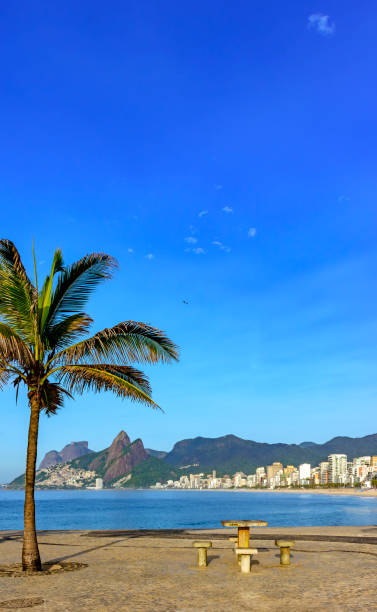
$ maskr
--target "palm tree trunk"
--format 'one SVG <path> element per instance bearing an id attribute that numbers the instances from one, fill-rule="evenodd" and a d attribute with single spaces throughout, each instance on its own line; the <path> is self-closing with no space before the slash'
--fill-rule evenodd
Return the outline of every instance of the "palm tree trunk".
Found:
<path id="1" fill-rule="evenodd" d="M 23 570 L 29 570 L 38 571 L 42 569 L 37 539 L 35 520 L 35 505 L 34 494 L 36 467 L 39 420 L 40 404 L 40 396 L 38 391 L 30 391 L 29 395 L 30 407 L 30 415 L 25 480 L 24 526 L 24 532 L 22 556 L 22 564 Z"/>

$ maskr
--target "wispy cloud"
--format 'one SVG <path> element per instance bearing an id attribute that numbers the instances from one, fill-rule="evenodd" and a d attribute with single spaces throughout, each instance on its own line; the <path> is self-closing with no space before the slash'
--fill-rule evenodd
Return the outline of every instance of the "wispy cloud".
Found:
<path id="1" fill-rule="evenodd" d="M 248 233 L 248 237 L 252 238 L 255 237 L 257 232 L 255 227 L 251 227 L 250 229 L 249 227 Z"/>
<path id="2" fill-rule="evenodd" d="M 215 184 L 214 186 L 215 190 L 221 190 L 223 189 L 223 185 L 219 184 Z"/>
<path id="3" fill-rule="evenodd" d="M 184 239 L 186 243 L 191 244 L 196 244 L 197 242 L 197 238 L 196 238 L 192 236 L 188 236 L 190 237 L 185 237 Z"/>
<path id="4" fill-rule="evenodd" d="M 231 252 L 231 248 L 225 245 L 220 241 L 216 240 L 215 240 L 211 242 L 213 245 L 218 247 L 219 249 L 224 251 L 228 253 Z"/>
<path id="5" fill-rule="evenodd" d="M 338 198 L 338 202 L 340 203 L 345 202 L 350 200 L 350 198 L 349 197 L 344 195 L 340 195 Z"/>
<path id="6" fill-rule="evenodd" d="M 206 251 L 202 248 L 201 247 L 197 247 L 192 249 L 192 252 L 197 255 L 204 254 L 205 254 Z"/>
<path id="7" fill-rule="evenodd" d="M 154 254 L 150 253 L 146 255 L 145 254 L 145 258 L 149 260 L 153 260 L 155 258 Z"/>
<path id="8" fill-rule="evenodd" d="M 134 249 L 133 248 L 129 248 L 127 249 L 128 253 L 134 253 Z"/>
<path id="9" fill-rule="evenodd" d="M 229 214 L 229 213 L 233 213 L 233 211 L 234 213 L 233 208 L 231 208 L 230 206 L 226 206 L 222 208 L 222 211 Z"/>
<path id="10" fill-rule="evenodd" d="M 329 16 L 321 13 L 311 14 L 308 18 L 308 27 L 315 30 L 315 31 L 324 36 L 329 36 L 335 33 L 335 23 L 330 21 Z"/>
<path id="11" fill-rule="evenodd" d="M 198 213 L 198 217 L 203 217 L 203 216 L 208 214 L 208 210 L 203 210 Z"/>

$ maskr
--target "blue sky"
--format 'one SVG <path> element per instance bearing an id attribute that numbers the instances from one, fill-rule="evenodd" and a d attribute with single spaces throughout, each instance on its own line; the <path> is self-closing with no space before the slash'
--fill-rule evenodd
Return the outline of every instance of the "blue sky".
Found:
<path id="1" fill-rule="evenodd" d="M 95 320 L 94 331 L 127 319 L 142 320 L 166 330 L 183 351 L 180 364 L 149 369 L 155 400 L 165 409 L 164 415 L 107 395 L 86 395 L 68 403 L 58 416 L 40 421 L 40 456 L 73 440 L 87 440 L 95 451 L 108 445 L 121 428 L 153 448 L 169 450 L 178 439 L 200 435 L 213 437 L 230 433 L 259 441 L 278 442 L 324 441 L 336 435 L 360 436 L 376 432 L 377 366 L 376 263 L 376 33 L 377 12 L 370 2 L 223 2 L 92 2 L 72 3 L 19 2 L 2 6 L 0 26 L 1 56 L 0 145 L 1 235 L 15 241 L 30 270 L 32 237 L 36 245 L 40 274 L 46 273 L 53 250 L 60 245 L 67 263 L 91 251 L 107 251 L 119 260 L 120 268 L 114 279 L 99 290 L 87 308 Z M 13 389 L 2 393 L 0 482 L 23 471 L 28 413 L 24 396 L 16 407 Z"/>

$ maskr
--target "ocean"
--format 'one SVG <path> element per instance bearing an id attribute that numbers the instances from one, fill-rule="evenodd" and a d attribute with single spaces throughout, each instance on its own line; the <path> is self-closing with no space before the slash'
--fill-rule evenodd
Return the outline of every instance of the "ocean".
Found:
<path id="1" fill-rule="evenodd" d="M 377 498 L 365 498 L 356 496 L 322 495 L 305 493 L 285 494 L 263 492 L 164 490 L 54 490 L 36 492 L 37 518 L 37 528 L 42 530 L 59 529 L 99 529 L 220 528 L 222 520 L 256 519 L 267 520 L 270 527 L 368 525 L 377 524 Z M 23 491 L 0 490 L 0 530 L 23 529 Z"/>

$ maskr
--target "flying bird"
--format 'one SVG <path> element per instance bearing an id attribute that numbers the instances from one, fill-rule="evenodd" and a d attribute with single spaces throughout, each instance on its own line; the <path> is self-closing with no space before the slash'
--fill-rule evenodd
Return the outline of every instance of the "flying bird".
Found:
<path id="1" fill-rule="evenodd" d="M 188 303 L 188 301 L 184 300 L 182 300 L 183 303 L 187 305 Z"/>

